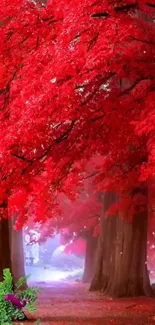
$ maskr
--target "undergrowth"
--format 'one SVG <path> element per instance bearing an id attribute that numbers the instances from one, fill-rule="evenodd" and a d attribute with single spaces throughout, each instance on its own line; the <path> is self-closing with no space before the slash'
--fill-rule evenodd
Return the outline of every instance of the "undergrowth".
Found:
<path id="1" fill-rule="evenodd" d="M 12 325 L 14 321 L 21 321 L 20 325 L 21 324 L 22 324 L 26 317 L 25 315 L 25 311 L 29 312 L 30 313 L 36 312 L 36 309 L 35 304 L 37 300 L 37 294 L 38 294 L 40 290 L 38 288 L 34 287 L 29 287 L 24 290 L 22 290 L 23 285 L 26 284 L 27 280 L 29 276 L 22 277 L 18 280 L 16 284 L 13 284 L 13 278 L 10 269 L 4 269 L 3 272 L 3 280 L 0 284 L 0 325 Z M 35 324 L 40 324 L 40 320 L 36 320 Z"/>

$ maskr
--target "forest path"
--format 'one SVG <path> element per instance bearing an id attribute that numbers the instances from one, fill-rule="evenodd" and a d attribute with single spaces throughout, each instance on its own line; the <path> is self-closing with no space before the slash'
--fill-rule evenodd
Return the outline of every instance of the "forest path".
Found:
<path id="1" fill-rule="evenodd" d="M 131 299 L 114 299 L 106 298 L 100 293 L 93 293 L 88 291 L 88 285 L 75 282 L 59 282 L 43 283 L 44 282 L 35 284 L 43 289 L 39 296 L 37 307 L 37 313 L 29 318 L 29 322 L 23 322 L 23 325 L 34 324 L 34 321 L 39 318 L 41 321 L 41 325 L 111 325 L 131 325 L 135 324 L 140 325 L 155 325 L 155 299 L 145 298 L 143 297 Z"/>

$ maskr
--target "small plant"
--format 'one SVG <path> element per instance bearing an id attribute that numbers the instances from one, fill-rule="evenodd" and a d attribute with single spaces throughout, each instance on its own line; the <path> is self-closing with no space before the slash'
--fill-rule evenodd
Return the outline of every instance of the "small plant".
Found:
<path id="1" fill-rule="evenodd" d="M 37 300 L 37 295 L 40 290 L 39 289 L 34 287 L 28 288 L 24 290 L 21 290 L 23 285 L 24 285 L 29 277 L 30 276 L 23 277 L 19 279 L 17 283 L 13 286 L 13 278 L 11 273 L 9 269 L 4 269 L 3 272 L 3 282 L 0 282 L 0 325 L 9 325 L 13 324 L 13 321 L 22 321 L 26 318 L 24 313 L 23 308 L 29 312 L 32 313 L 36 311 L 35 304 Z M 37 323 L 39 323 L 39 320 L 37 320 Z"/>

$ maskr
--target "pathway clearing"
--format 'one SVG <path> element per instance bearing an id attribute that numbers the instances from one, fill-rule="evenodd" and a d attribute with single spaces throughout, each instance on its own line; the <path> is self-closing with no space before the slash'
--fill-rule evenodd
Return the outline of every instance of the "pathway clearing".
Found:
<path id="1" fill-rule="evenodd" d="M 37 313 L 33 317 L 29 315 L 29 321 L 23 323 L 23 325 L 27 325 L 34 324 L 34 320 L 39 318 L 41 321 L 41 325 L 113 325 L 131 325 L 135 324 L 140 325 L 155 325 L 155 298 L 147 298 L 143 297 L 130 299 L 112 299 L 104 297 L 102 294 L 97 292 L 93 293 L 88 291 L 88 286 L 84 284 L 75 282 L 51 282 L 49 283 L 37 283 L 36 285 L 43 289 L 39 296 L 37 307 Z"/>

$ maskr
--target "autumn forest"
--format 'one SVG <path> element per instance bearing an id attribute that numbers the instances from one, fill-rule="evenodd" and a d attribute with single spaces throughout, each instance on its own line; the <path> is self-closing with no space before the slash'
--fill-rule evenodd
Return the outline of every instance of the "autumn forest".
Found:
<path id="1" fill-rule="evenodd" d="M 4 269 L 10 269 L 13 276 L 13 286 L 19 278 L 25 276 L 22 232 L 26 226 L 41 231 L 40 244 L 60 232 L 65 241 L 72 239 L 70 249 L 79 255 L 83 239 L 85 243 L 85 261 L 84 272 L 80 283 L 76 283 L 78 290 L 86 290 L 86 294 L 97 302 L 98 292 L 103 299 L 112 299 L 119 302 L 140 299 L 147 304 L 152 304 L 155 289 L 150 280 L 150 272 L 155 272 L 155 259 L 153 250 L 155 243 L 155 82 L 155 0 L 47 0 L 1 0 L 0 7 L 0 164 L 0 282 L 3 278 Z M 87 325 L 87 320 L 57 320 L 55 324 L 50 318 L 41 324 L 72 325 Z M 89 319 L 88 324 L 108 325 L 109 321 Z M 115 325 L 129 324 L 128 320 L 116 319 Z M 141 321 L 137 320 L 135 324 L 153 324 L 152 320 Z M 0 294 L 0 311 L 3 298 Z M 5 317 L 2 322 L 0 317 L 0 325 L 5 324 Z"/>

